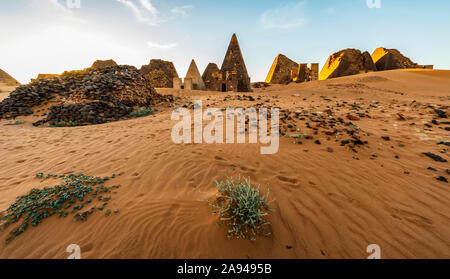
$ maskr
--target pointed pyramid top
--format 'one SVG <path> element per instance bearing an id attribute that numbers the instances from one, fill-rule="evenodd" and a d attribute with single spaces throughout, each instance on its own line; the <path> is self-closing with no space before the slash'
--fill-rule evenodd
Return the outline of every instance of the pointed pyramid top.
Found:
<path id="1" fill-rule="evenodd" d="M 248 76 L 248 74 L 243 57 L 239 44 L 236 34 L 233 34 L 225 57 L 222 66 L 222 72 L 229 71 L 238 71 L 238 73 L 243 75 Z"/>
<path id="2" fill-rule="evenodd" d="M 193 82 L 195 89 L 201 90 L 205 90 L 206 88 L 202 76 L 201 76 L 195 61 L 193 58 L 192 60 L 185 78 L 191 78 Z"/>
<path id="3" fill-rule="evenodd" d="M 191 77 L 196 75 L 196 73 L 200 73 L 199 72 L 198 68 L 194 59 L 192 59 L 192 60 L 189 67 L 186 77 L 191 78 Z"/>
<path id="4" fill-rule="evenodd" d="M 236 34 L 233 34 L 225 57 L 222 65 L 221 72 L 225 77 L 227 72 L 235 72 L 238 80 L 238 92 L 247 92 L 251 91 L 251 87 L 250 80 L 241 50 L 239 44 Z"/>

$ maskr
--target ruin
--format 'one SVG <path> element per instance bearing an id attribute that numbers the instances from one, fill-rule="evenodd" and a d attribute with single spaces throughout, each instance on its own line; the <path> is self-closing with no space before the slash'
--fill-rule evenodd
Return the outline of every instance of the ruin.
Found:
<path id="1" fill-rule="evenodd" d="M 182 78 L 176 77 L 173 78 L 173 88 L 175 89 L 196 90 L 206 90 L 206 87 L 203 79 L 199 71 L 194 59 L 193 58 L 190 65 L 186 75 L 183 82 Z"/>
<path id="2" fill-rule="evenodd" d="M 39 75 L 35 78 L 37 79 L 31 79 L 31 82 L 34 82 L 42 79 L 46 79 L 56 77 L 60 77 L 60 75 L 56 74 L 37 74 Z"/>
<path id="3" fill-rule="evenodd" d="M 362 73 L 366 73 L 372 71 L 376 71 L 377 69 L 374 64 L 370 55 L 366 52 L 363 53 L 359 50 L 355 49 L 346 49 L 335 53 L 330 56 L 327 61 L 319 75 L 319 80 L 323 80 L 357 74 Z"/>
<path id="4" fill-rule="evenodd" d="M 209 90 L 214 87 L 214 83 L 217 79 L 215 76 L 215 74 L 220 73 L 220 70 L 216 63 L 209 63 L 204 72 L 202 76 L 203 79 L 206 87 Z"/>
<path id="5" fill-rule="evenodd" d="M 271 84 L 287 84 L 291 82 L 296 82 L 298 83 L 316 80 L 318 79 L 319 69 L 319 63 L 311 63 L 308 68 L 308 64 L 304 63 L 299 64 L 280 53 L 275 59 L 267 76 L 265 82 Z"/>
<path id="6" fill-rule="evenodd" d="M 250 79 L 239 44 L 236 34 L 233 34 L 225 57 L 221 68 L 222 80 L 220 91 L 248 92 L 252 92 Z"/>
<path id="7" fill-rule="evenodd" d="M 173 88 L 174 86 L 173 82 L 174 78 L 178 78 L 178 74 L 173 63 L 173 62 L 156 59 L 152 59 L 148 65 L 143 65 L 140 70 L 140 71 L 153 87 L 158 88 Z"/>
<path id="8" fill-rule="evenodd" d="M 216 64 L 210 63 L 203 74 L 203 78 L 205 82 L 206 89 L 211 91 L 228 92 L 230 91 L 235 92 L 252 92 L 250 79 L 239 44 L 236 34 L 233 34 L 220 70 Z"/>
<path id="9" fill-rule="evenodd" d="M 192 86 L 193 90 L 206 90 L 206 88 L 205 84 L 196 64 L 194 59 L 192 60 L 185 78 L 185 82 L 190 79 L 192 80 Z"/>
<path id="10" fill-rule="evenodd" d="M 7 73 L 0 69 L 0 84 L 3 84 L 7 86 L 19 86 L 20 84 L 20 83 Z"/>
<path id="11" fill-rule="evenodd" d="M 401 52 L 396 49 L 388 49 L 380 47 L 373 52 L 372 57 L 373 61 L 375 64 L 378 71 L 392 70 L 397 69 L 423 68 L 423 66 L 420 66 L 412 61 L 408 57 L 404 56 Z"/>
<path id="12" fill-rule="evenodd" d="M 108 67 L 114 67 L 119 65 L 113 60 L 111 59 L 108 60 L 96 60 L 91 67 L 91 69 L 96 69 Z"/>
<path id="13" fill-rule="evenodd" d="M 226 92 L 252 92 L 251 83 L 236 34 L 233 34 L 221 68 L 220 70 L 216 63 L 209 63 L 202 76 L 198 73 L 198 69 L 193 59 L 183 84 L 179 78 L 173 78 L 173 84 L 175 89 L 188 89 L 192 87 L 193 89 Z"/>

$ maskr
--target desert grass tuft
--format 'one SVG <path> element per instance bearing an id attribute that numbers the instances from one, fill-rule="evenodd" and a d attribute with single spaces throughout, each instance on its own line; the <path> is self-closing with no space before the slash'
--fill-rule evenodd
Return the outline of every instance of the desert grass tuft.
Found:
<path id="1" fill-rule="evenodd" d="M 26 122 L 20 121 L 16 121 L 16 122 L 4 124 L 4 126 L 10 126 L 21 125 L 25 123 Z"/>
<path id="2" fill-rule="evenodd" d="M 270 233 L 267 231 L 267 227 L 270 223 L 265 220 L 271 210 L 268 204 L 269 190 L 264 194 L 260 193 L 259 187 L 255 187 L 250 183 L 250 179 L 242 179 L 240 176 L 236 182 L 231 178 L 227 178 L 225 181 L 215 182 L 217 188 L 219 193 L 216 196 L 216 200 L 211 204 L 214 209 L 213 213 L 220 215 L 220 221 L 218 224 L 225 224 L 229 227 L 228 234 L 229 239 L 235 237 L 239 239 L 246 239 L 254 241 L 259 235 L 269 237 Z"/>
<path id="3" fill-rule="evenodd" d="M 147 108 L 139 108 L 141 109 L 136 110 L 129 114 L 131 118 L 146 117 L 144 116 L 154 115 L 154 111 Z"/>

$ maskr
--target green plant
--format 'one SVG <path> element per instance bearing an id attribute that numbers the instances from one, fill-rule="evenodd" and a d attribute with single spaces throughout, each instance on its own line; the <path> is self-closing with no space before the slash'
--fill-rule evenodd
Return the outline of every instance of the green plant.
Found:
<path id="1" fill-rule="evenodd" d="M 220 221 L 218 224 L 225 224 L 229 227 L 228 234 L 228 238 L 236 237 L 239 239 L 246 239 L 254 241 L 258 235 L 262 235 L 269 237 L 270 233 L 265 230 L 265 226 L 271 224 L 263 219 L 268 215 L 268 211 L 271 211 L 267 203 L 269 193 L 268 189 L 264 195 L 261 195 L 259 188 L 254 188 L 248 179 L 241 180 L 240 175 L 236 182 L 230 177 L 225 181 L 215 182 L 217 188 L 219 192 L 216 196 L 216 200 L 211 204 L 214 209 L 213 213 L 220 215 Z"/>
<path id="2" fill-rule="evenodd" d="M 4 124 L 4 126 L 8 126 L 21 125 L 25 123 L 26 122 L 20 121 L 16 121 L 16 122 Z"/>
<path id="3" fill-rule="evenodd" d="M 70 213 L 75 214 L 75 220 L 86 221 L 88 216 L 93 214 L 94 207 L 87 211 L 81 212 L 83 208 L 92 202 L 90 198 L 85 201 L 88 196 L 94 197 L 101 193 L 109 193 L 114 189 L 120 188 L 115 186 L 108 187 L 103 184 L 111 178 L 107 177 L 102 178 L 98 177 L 88 176 L 81 174 L 77 175 L 73 174 L 65 175 L 48 174 L 38 173 L 36 177 L 42 179 L 58 178 L 63 180 L 61 183 L 53 187 L 46 187 L 42 189 L 32 189 L 28 194 L 18 197 L 15 203 L 10 206 L 5 213 L 0 211 L 0 231 L 7 229 L 8 227 L 21 221 L 21 225 L 11 231 L 11 236 L 5 240 L 7 244 L 26 230 L 30 224 L 35 227 L 48 218 L 56 214 L 58 218 L 68 216 L 69 210 L 72 206 Z M 103 203 L 102 210 L 105 205 Z"/>
<path id="4" fill-rule="evenodd" d="M 287 138 L 301 139 L 302 138 L 306 136 L 306 134 L 300 133 L 302 134 L 294 135 L 286 135 L 288 134 L 282 135 L 282 137 Z"/>
<path id="5" fill-rule="evenodd" d="M 71 121 L 67 122 L 63 121 L 59 122 L 58 121 L 54 122 L 49 126 L 54 127 L 72 127 L 81 126 L 82 124 L 76 121 Z"/>
<path id="6" fill-rule="evenodd" d="M 136 110 L 131 113 L 130 112 L 130 117 L 133 118 L 143 117 L 151 115 L 155 114 L 154 113 L 154 111 L 147 108 L 141 108 L 137 110 Z"/>

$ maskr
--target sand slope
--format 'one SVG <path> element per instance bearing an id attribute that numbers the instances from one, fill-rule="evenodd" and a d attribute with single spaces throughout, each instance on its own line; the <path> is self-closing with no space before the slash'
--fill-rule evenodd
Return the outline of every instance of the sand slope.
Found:
<path id="1" fill-rule="evenodd" d="M 150 117 L 95 126 L 68 128 L 35 128 L 30 124 L 33 118 L 20 118 L 27 123 L 19 126 L 2 126 L 10 121 L 0 119 L 0 210 L 4 210 L 20 195 L 35 187 L 53 186 L 57 181 L 41 182 L 33 176 L 37 173 L 80 173 L 103 176 L 121 172 L 126 173 L 112 182 L 122 186 L 113 197 L 110 207 L 120 209 L 120 214 L 108 217 L 96 213 L 84 224 L 69 219 L 50 218 L 36 228 L 31 228 L 7 246 L 2 243 L 7 233 L 0 232 L 0 258 L 67 258 L 66 247 L 73 243 L 80 245 L 83 258 L 367 258 L 366 247 L 373 243 L 380 245 L 382 258 L 450 258 L 450 184 L 435 180 L 438 175 L 450 177 L 444 173 L 450 165 L 433 161 L 421 152 L 433 152 L 449 160 L 448 149 L 437 141 L 450 141 L 449 132 L 436 126 L 428 129 L 421 120 L 430 121 L 434 116 L 411 106 L 397 106 L 415 101 L 423 104 L 450 105 L 450 73 L 438 71 L 422 74 L 404 71 L 388 71 L 302 84 L 273 86 L 253 93 L 272 104 L 284 107 L 322 110 L 336 102 L 356 103 L 366 106 L 378 101 L 381 107 L 369 112 L 372 117 L 359 120 L 357 125 L 370 133 L 369 144 L 354 152 L 320 135 L 321 146 L 305 140 L 302 145 L 294 145 L 290 139 L 282 139 L 279 153 L 275 155 L 260 155 L 259 145 L 174 145 L 170 139 L 171 128 L 176 123 L 170 120 L 170 111 L 162 111 Z M 212 198 L 215 194 L 214 181 L 239 174 L 250 177 L 253 183 L 270 188 L 273 212 L 270 218 L 273 237 L 252 242 L 226 239 L 226 227 L 216 227 L 217 217 L 211 214 L 212 208 L 203 200 Z M 223 93 L 174 91 L 166 88 L 159 91 L 201 99 L 212 107 L 237 106 L 239 101 L 223 101 Z M 399 111 L 412 120 L 400 121 L 395 117 Z M 380 136 L 390 136 L 391 141 L 384 141 Z M 434 167 L 438 172 L 429 171 L 427 167 Z M 326 152 L 330 146 L 335 152 Z"/>

